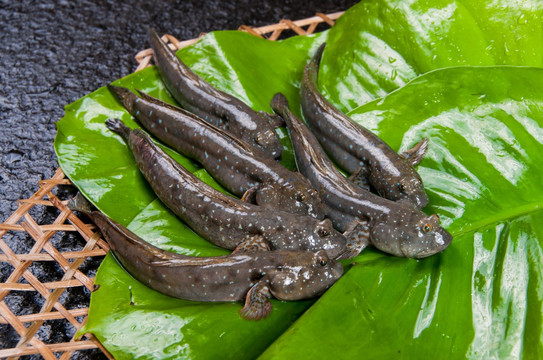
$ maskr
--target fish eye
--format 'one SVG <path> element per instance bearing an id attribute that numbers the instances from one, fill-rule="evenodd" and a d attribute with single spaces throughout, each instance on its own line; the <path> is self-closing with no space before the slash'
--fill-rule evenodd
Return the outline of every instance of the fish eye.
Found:
<path id="1" fill-rule="evenodd" d="M 260 134 L 258 134 L 256 138 L 256 142 L 259 143 L 261 143 L 263 139 L 262 135 Z"/>
<path id="2" fill-rule="evenodd" d="M 330 235 L 330 231 L 326 229 L 320 228 L 318 231 L 318 235 L 322 237 L 325 237 Z"/>
<path id="3" fill-rule="evenodd" d="M 320 257 L 318 260 L 319 264 L 322 266 L 326 266 L 327 264 L 327 259 L 323 257 Z"/>
<path id="4" fill-rule="evenodd" d="M 296 193 L 296 199 L 301 202 L 305 201 L 306 197 L 304 193 L 298 192 L 300 193 Z"/>
<path id="5" fill-rule="evenodd" d="M 398 183 L 398 190 L 401 192 L 405 192 L 405 185 L 402 183 Z"/>
<path id="6" fill-rule="evenodd" d="M 423 231 L 427 233 L 431 232 L 433 229 L 432 225 L 427 223 L 423 226 Z"/>

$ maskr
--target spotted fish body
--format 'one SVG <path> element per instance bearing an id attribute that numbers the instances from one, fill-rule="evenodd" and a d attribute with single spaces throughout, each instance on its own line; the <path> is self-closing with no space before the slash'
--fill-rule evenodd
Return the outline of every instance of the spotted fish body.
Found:
<path id="1" fill-rule="evenodd" d="M 203 182 L 185 169 L 159 147 L 141 130 L 132 130 L 124 125 L 121 120 L 107 120 L 107 125 L 109 129 L 121 135 L 132 151 L 140 170 L 162 202 L 175 214 L 197 233 L 214 244 L 223 248 L 230 249 L 249 245 L 258 248 L 317 251 L 323 249 L 334 259 L 346 252 L 346 241 L 344 236 L 335 230 L 329 219 L 319 221 L 312 217 L 295 215 L 277 210 L 271 210 L 244 202 L 219 192 Z"/>
<path id="2" fill-rule="evenodd" d="M 417 146 L 400 156 L 377 136 L 367 129 L 354 122 L 336 108 L 322 96 L 318 90 L 317 79 L 320 60 L 325 44 L 323 44 L 305 68 L 301 88 L 301 101 L 303 113 L 308 125 L 330 157 L 339 164 L 342 168 L 359 177 L 359 181 L 367 181 L 381 196 L 394 201 L 405 199 L 411 202 L 420 209 L 427 205 L 428 200 L 420 177 L 413 167 L 420 162 L 427 148 L 427 140 L 423 139 Z"/>
<path id="3" fill-rule="evenodd" d="M 272 101 L 272 108 L 285 119 L 293 145 L 298 168 L 311 182 L 319 191 L 327 209 L 327 215 L 332 221 L 337 229 L 345 232 L 348 241 L 364 238 L 380 250 L 397 256 L 415 258 L 421 258 L 435 254 L 443 250 L 450 244 L 452 237 L 448 232 L 439 226 L 439 218 L 435 215 L 428 216 L 417 209 L 411 203 L 404 201 L 394 202 L 375 195 L 353 184 L 344 177 L 327 157 L 315 136 L 309 130 L 288 108 L 288 104 L 285 97 L 281 94 L 277 94 Z"/>
<path id="4" fill-rule="evenodd" d="M 154 52 L 155 62 L 166 86 L 173 96 L 184 108 L 211 123 L 229 132 L 263 154 L 272 158 L 277 158 L 281 156 L 283 149 L 278 136 L 273 129 L 277 120 L 270 115 L 262 112 L 256 112 L 239 99 L 215 88 L 197 75 L 177 57 L 153 30 L 149 30 L 150 41 Z"/>
<path id="5" fill-rule="evenodd" d="M 198 117 L 178 107 L 168 104 L 143 93 L 139 97 L 127 89 L 109 85 L 110 89 L 117 97 L 126 109 L 137 119 L 139 123 L 160 140 L 182 154 L 198 161 L 220 183 L 228 190 L 239 197 L 249 193 L 247 200 L 267 208 L 278 209 L 295 214 L 312 216 L 318 219 L 324 219 L 324 210 L 320 199 L 307 179 L 299 173 L 290 171 L 275 160 L 265 157 L 249 148 L 246 144 Z"/>
<path id="6" fill-rule="evenodd" d="M 139 281 L 153 289 L 170 296 L 186 300 L 212 302 L 239 301 L 248 300 L 240 313 L 244 318 L 256 320 L 266 316 L 271 310 L 271 303 L 266 299 L 272 296 L 278 299 L 287 301 L 306 299 L 318 296 L 328 289 L 344 273 L 341 264 L 328 258 L 322 250 L 316 253 L 301 251 L 264 251 L 246 252 L 216 257 L 193 257 L 165 251 L 146 242 L 130 231 L 98 211 L 78 208 L 75 204 L 75 209 L 86 213 L 98 227 L 118 260 L 129 273 Z"/>

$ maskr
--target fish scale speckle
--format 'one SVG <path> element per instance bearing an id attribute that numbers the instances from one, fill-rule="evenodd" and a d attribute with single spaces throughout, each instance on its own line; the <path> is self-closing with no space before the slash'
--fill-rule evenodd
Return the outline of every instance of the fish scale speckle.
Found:
<path id="1" fill-rule="evenodd" d="M 315 251 L 324 248 L 330 257 L 335 258 L 345 252 L 347 247 L 347 240 L 342 234 L 331 228 L 324 235 L 319 229 L 326 227 L 329 221 L 319 220 L 309 216 L 295 215 L 250 204 L 221 193 L 203 182 L 185 169 L 154 143 L 150 139 L 144 132 L 127 128 L 120 120 L 114 120 L 122 125 L 127 136 L 126 140 L 144 177 L 150 182 L 151 187 L 165 205 L 199 235 L 216 245 L 228 249 L 234 249 L 249 240 L 253 236 L 258 236 L 273 249 L 299 249 Z M 173 201 L 169 198 L 172 193 L 177 200 Z M 226 224 L 234 223 L 241 226 L 226 226 Z M 180 187 L 169 187 L 173 182 Z M 202 213 L 206 216 L 202 219 Z"/>
<path id="2" fill-rule="evenodd" d="M 308 178 L 315 188 L 320 189 L 327 213 L 337 229 L 344 232 L 345 236 L 349 239 L 348 247 L 353 248 L 358 247 L 358 251 L 371 244 L 383 251 L 397 256 L 419 258 L 425 257 L 444 250 L 450 244 L 452 237 L 448 232 L 439 226 L 439 219 L 436 214 L 429 216 L 409 204 L 387 200 L 371 193 L 355 185 L 346 179 L 335 167 L 333 163 L 329 160 L 314 134 L 289 110 L 285 99 L 281 94 L 277 94 L 272 102 L 272 107 L 285 119 L 292 143 L 300 172 Z M 423 230 L 428 226 L 432 231 Z"/>
<path id="3" fill-rule="evenodd" d="M 328 102 L 318 90 L 317 81 L 319 64 L 325 44 L 323 44 L 305 68 L 301 86 L 301 104 L 306 121 L 328 154 L 344 169 L 351 173 L 357 174 L 351 179 L 355 182 L 369 182 L 376 190 L 380 194 L 391 200 L 407 199 L 420 209 L 427 205 L 428 199 L 421 180 L 413 166 L 419 163 L 427 149 L 427 140 L 423 139 L 420 143 L 400 156 L 376 135 L 354 122 Z"/>
<path id="4" fill-rule="evenodd" d="M 218 182 L 231 192 L 240 197 L 249 191 L 254 191 L 254 203 L 269 208 L 277 209 L 297 214 L 309 215 L 319 219 L 324 217 L 322 203 L 309 182 L 301 174 L 290 171 L 276 161 L 265 157 L 249 148 L 246 144 L 190 113 L 140 92 L 140 98 L 127 89 L 109 85 L 110 89 L 133 116 L 137 117 L 139 123 L 163 142 L 184 155 L 194 159 L 203 165 Z M 153 116 L 146 116 L 150 109 L 153 109 Z M 155 126 L 160 119 L 161 125 Z M 299 194 L 304 194 L 302 201 Z M 135 113 L 141 109 L 141 113 Z"/>
<path id="5" fill-rule="evenodd" d="M 278 136 L 273 130 L 269 115 L 254 111 L 247 105 L 235 97 L 216 89 L 189 69 L 167 46 L 156 33 L 150 32 L 150 38 L 157 66 L 165 84 L 177 101 L 186 109 L 224 130 L 229 131 L 260 153 L 271 158 L 276 158 L 280 156 L 283 150 Z"/>

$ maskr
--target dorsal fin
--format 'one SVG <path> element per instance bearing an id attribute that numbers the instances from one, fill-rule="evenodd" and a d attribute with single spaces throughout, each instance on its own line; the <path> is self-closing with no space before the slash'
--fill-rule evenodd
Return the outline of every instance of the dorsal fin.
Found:
<path id="1" fill-rule="evenodd" d="M 428 148 L 428 138 L 423 138 L 420 142 L 411 148 L 399 154 L 405 159 L 413 166 L 418 165 L 422 160 Z"/>

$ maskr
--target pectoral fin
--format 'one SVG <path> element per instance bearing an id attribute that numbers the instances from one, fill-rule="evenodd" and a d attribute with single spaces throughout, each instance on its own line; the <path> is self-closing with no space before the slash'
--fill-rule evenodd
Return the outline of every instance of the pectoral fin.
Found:
<path id="1" fill-rule="evenodd" d="M 270 247 L 268 243 L 262 235 L 246 235 L 245 239 L 233 250 L 233 253 L 247 252 L 264 251 L 269 251 Z"/>
<path id="2" fill-rule="evenodd" d="M 261 111 L 258 112 L 269 119 L 268 120 L 270 124 L 274 129 L 278 127 L 281 127 L 286 125 L 284 119 L 280 116 L 276 114 L 271 114 Z"/>
<path id="3" fill-rule="evenodd" d="M 428 138 L 423 138 L 420 142 L 410 149 L 400 154 L 404 158 L 413 166 L 418 165 L 422 160 L 428 148 Z"/>
<path id="4" fill-rule="evenodd" d="M 244 307 L 239 311 L 241 317 L 247 320 L 259 320 L 269 315 L 272 309 L 272 303 L 268 300 L 271 296 L 271 291 L 265 283 L 261 281 L 252 287 L 247 294 Z"/>
<path id="5" fill-rule="evenodd" d="M 248 203 L 252 204 L 256 204 L 256 196 L 259 186 L 258 188 L 258 185 L 250 188 L 242 195 L 241 200 Z"/>
<path id="6" fill-rule="evenodd" d="M 348 180 L 358 186 L 368 191 L 370 191 L 370 186 L 367 179 L 367 172 L 368 174 L 366 167 L 361 167 L 360 169 L 353 173 L 348 177 Z"/>
<path id="7" fill-rule="evenodd" d="M 353 220 L 348 226 L 346 230 L 343 234 L 347 240 L 347 251 L 341 255 L 338 259 L 346 259 L 351 258 L 358 255 L 365 248 L 370 245 L 369 232 L 369 222 L 362 220 Z"/>

